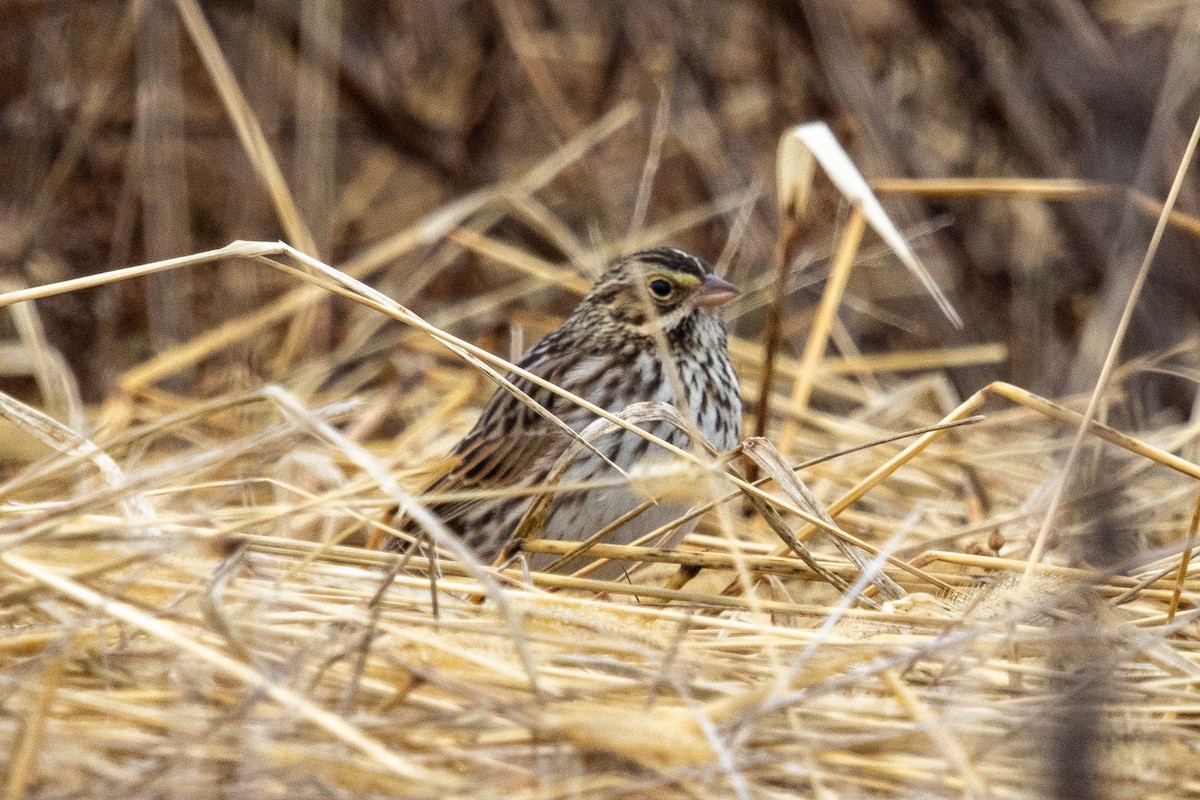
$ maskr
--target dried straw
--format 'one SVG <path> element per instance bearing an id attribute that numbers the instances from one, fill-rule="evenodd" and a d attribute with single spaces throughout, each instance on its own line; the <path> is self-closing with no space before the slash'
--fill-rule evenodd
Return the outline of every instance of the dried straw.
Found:
<path id="1" fill-rule="evenodd" d="M 947 370 L 1005 362 L 1004 342 L 859 354 L 838 317 L 848 307 L 922 329 L 858 292 L 851 271 L 869 258 L 900 275 L 902 267 L 863 247 L 868 222 L 931 288 L 932 280 L 878 202 L 865 215 L 863 197 L 1029 197 L 1060 204 L 1116 197 L 1165 227 L 1200 234 L 1197 219 L 1125 186 L 1029 179 L 865 180 L 845 152 L 832 152 L 857 188 L 816 313 L 809 347 L 787 351 L 788 316 L 801 243 L 826 235 L 818 212 L 780 237 L 773 274 L 752 275 L 737 315 L 771 324 L 767 336 L 733 337 L 730 346 L 758 432 L 736 455 L 669 447 L 637 426 L 675 416 L 659 407 L 608 415 L 576 445 L 615 426 L 643 434 L 679 464 L 630 469 L 627 483 L 644 498 L 692 501 L 700 527 L 671 549 L 653 537 L 631 544 L 557 542 L 537 514 L 554 492 L 582 489 L 554 481 L 526 490 L 538 499 L 506 563 L 482 565 L 426 511 L 421 497 L 483 400 L 514 368 L 462 327 L 539 293 L 580 294 L 597 263 L 737 214 L 728 254 L 763 230 L 750 216 L 761 190 L 720 182 L 707 198 L 666 215 L 651 214 L 655 186 L 676 146 L 717 176 L 724 156 L 698 140 L 671 141 L 666 94 L 661 95 L 628 226 L 589 242 L 577 237 L 548 190 L 565 176 L 604 183 L 592 159 L 636 120 L 637 107 L 620 103 L 589 126 L 565 91 L 520 3 L 493 3 L 499 30 L 560 146 L 513 177 L 434 203 L 349 258 L 322 252 L 330 227 L 314 226 L 199 3 L 178 0 L 180 20 L 287 244 L 242 241 L 201 253 L 1 291 L 18 339 L 0 344 L 6 371 L 32 376 L 42 402 L 0 394 L 0 617 L 0 754 L 7 797 L 162 796 L 525 798 L 1042 797 L 1061 788 L 1074 754 L 1086 754 L 1086 779 L 1127 797 L 1200 797 L 1200 636 L 1196 423 L 1161 420 L 1129 433 L 1108 424 L 1124 374 L 1110 369 L 1092 397 L 1053 401 L 1000 381 L 960 400 Z M 265 271 L 287 289 L 119 372 L 118 390 L 101 408 L 87 406 L 40 322 L 44 303 L 165 273 L 188 276 L 209 268 Z M 29 213 L 27 234 L 42 225 L 112 94 L 116 66 L 107 62 Z M 402 171 L 392 156 L 364 159 L 328 223 L 341 230 L 361 219 Z M 466 256 L 507 281 L 418 313 L 411 307 L 448 265 Z M 216 358 L 245 345 L 267 351 L 274 381 L 262 386 Z M 347 309 L 345 344 L 307 354 L 323 309 Z M 1129 532 L 1136 546 L 1110 562 L 1088 561 L 1088 543 L 1114 530 Z M 829 188 L 798 166 L 778 177 L 790 206 Z M 144 4 L 132 2 L 116 28 L 112 62 L 129 53 Z M 304 4 L 304 35 L 317 59 L 337 37 L 316 35 L 320 3 Z M 181 394 L 170 378 L 209 370 L 220 392 Z M 570 258 L 564 262 L 495 229 L 505 219 Z M 330 138 L 313 112 L 304 135 L 315 152 Z M 366 546 L 389 535 L 415 543 L 401 555 Z M 1095 484 L 1063 481 L 1064 461 L 1088 467 Z M 524 553 L 557 555 L 556 567 L 530 573 Z M 455 116 L 413 92 L 423 120 Z M 554 325 L 554 314 L 518 317 L 531 334 Z M 624 566 L 620 580 L 592 577 L 601 562 Z M 416 523 L 401 531 L 390 524 L 397 505 Z M 327 171 L 296 183 L 317 195 Z M 401 275 L 394 298 L 374 288 Z M 718 129 L 706 111 L 689 128 Z M 1169 362 L 1132 362 L 1127 374 Z"/>

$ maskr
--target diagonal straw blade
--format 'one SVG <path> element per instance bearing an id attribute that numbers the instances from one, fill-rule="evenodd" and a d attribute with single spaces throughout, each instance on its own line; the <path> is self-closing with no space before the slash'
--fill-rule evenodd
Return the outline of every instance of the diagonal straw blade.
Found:
<path id="1" fill-rule="evenodd" d="M 819 165 L 842 195 L 851 202 L 860 204 L 867 222 L 903 263 L 918 279 L 934 299 L 945 316 L 957 327 L 962 327 L 962 319 L 888 215 L 864 178 L 825 122 L 814 122 L 795 126 L 785 133 L 781 141 L 777 166 L 778 205 L 785 216 L 802 213 L 808 202 L 815 166 Z"/>

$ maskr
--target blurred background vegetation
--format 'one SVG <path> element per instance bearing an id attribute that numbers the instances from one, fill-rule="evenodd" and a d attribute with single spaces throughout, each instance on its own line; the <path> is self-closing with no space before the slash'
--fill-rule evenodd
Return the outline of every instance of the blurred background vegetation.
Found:
<path id="1" fill-rule="evenodd" d="M 732 322 L 745 337 L 761 335 L 779 223 L 773 200 L 776 143 L 788 126 L 817 118 L 829 122 L 868 178 L 1018 177 L 1093 180 L 1163 198 L 1198 112 L 1198 16 L 1188 2 L 965 0 L 583 2 L 579 0 L 422 0 L 88 1 L 7 0 L 0 8 L 0 272 L 6 286 L 33 285 L 217 247 L 235 239 L 291 239 L 216 90 L 204 48 L 225 58 L 280 168 L 316 256 L 336 265 L 475 189 L 516 177 L 610 111 L 632 102 L 636 116 L 528 201 L 495 211 L 477 231 L 586 273 L 604 254 L 662 239 L 722 262 L 733 279 L 751 289 Z M 877 242 L 869 241 L 842 314 L 847 342 L 864 352 L 998 341 L 1010 346 L 1008 362 L 962 369 L 953 376 L 964 394 L 997 377 L 1049 395 L 1089 387 L 1154 222 L 1117 192 L 1064 201 L 994 192 L 957 197 L 888 192 L 881 198 L 963 313 L 967 326 L 955 331 Z M 240 260 L 165 274 L 40 301 L 41 320 L 90 402 L 114 392 L 120 371 L 268 303 L 294 285 L 291 279 Z M 444 238 L 410 251 L 367 277 L 423 314 L 518 280 L 509 269 Z M 1192 233 L 1171 229 L 1147 287 L 1125 356 L 1158 352 L 1193 335 L 1197 316 L 1196 243 Z M 828 191 L 795 263 L 784 308 L 784 352 L 798 353 L 845 208 Z M 277 379 L 295 366 L 271 360 L 286 330 L 216 354 L 169 385 L 177 391 L 217 393 L 233 380 Z M 540 288 L 454 322 L 454 332 L 503 349 L 514 317 L 564 312 L 576 296 Z M 1141 374 L 1132 411 L 1184 410 L 1191 401 L 1190 350 Z M 346 340 L 352 317 L 336 305 L 305 320 L 305 359 Z M 29 396 L 33 380 L 10 361 L 0 388 Z M 1200 210 L 1195 179 L 1184 185 L 1179 210 Z M 216 38 L 207 44 L 185 11 L 201 17 Z M 16 337 L 8 315 L 0 315 L 0 340 Z M 653 172 L 649 202 L 639 204 L 639 185 Z"/>

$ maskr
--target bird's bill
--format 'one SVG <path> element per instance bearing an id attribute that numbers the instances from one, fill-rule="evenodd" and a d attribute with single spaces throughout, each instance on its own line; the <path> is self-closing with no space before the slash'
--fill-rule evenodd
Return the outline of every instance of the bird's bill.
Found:
<path id="1" fill-rule="evenodd" d="M 706 308 L 718 307 L 728 302 L 740 294 L 740 290 L 733 284 L 715 275 L 709 274 L 703 281 L 693 294 L 692 299 L 696 306 Z"/>

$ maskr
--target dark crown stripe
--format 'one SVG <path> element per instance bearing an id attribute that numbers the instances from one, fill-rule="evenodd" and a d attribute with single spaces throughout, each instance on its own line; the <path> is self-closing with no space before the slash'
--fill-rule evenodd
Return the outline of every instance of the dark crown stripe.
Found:
<path id="1" fill-rule="evenodd" d="M 632 259 L 638 261 L 693 275 L 697 277 L 703 277 L 712 271 L 704 261 L 697 257 L 678 250 L 667 248 L 648 250 L 633 254 Z"/>

